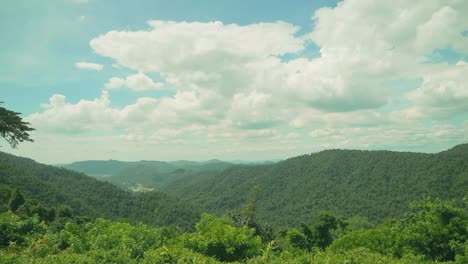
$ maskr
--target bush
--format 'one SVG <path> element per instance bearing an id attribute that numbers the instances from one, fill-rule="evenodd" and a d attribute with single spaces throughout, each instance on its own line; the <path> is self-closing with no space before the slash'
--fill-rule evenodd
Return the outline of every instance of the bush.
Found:
<path id="1" fill-rule="evenodd" d="M 231 220 L 226 217 L 219 218 L 208 214 L 203 214 L 201 220 L 196 226 L 196 233 L 186 235 L 184 239 L 184 245 L 188 248 L 205 255 L 210 256 L 222 261 L 239 261 L 249 257 L 260 255 L 262 246 L 261 239 L 259 236 L 255 236 L 255 230 L 247 227 L 235 227 Z"/>

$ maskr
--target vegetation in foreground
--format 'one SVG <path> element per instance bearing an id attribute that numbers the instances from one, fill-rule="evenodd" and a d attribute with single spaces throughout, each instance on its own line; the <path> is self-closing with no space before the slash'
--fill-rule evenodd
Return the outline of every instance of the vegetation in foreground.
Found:
<path id="1" fill-rule="evenodd" d="M 0 263 L 221 263 L 225 262 L 240 263 L 433 263 L 467 263 L 468 259 L 467 229 L 468 225 L 466 203 L 457 205 L 452 201 L 444 201 L 437 199 L 428 199 L 411 205 L 412 211 L 400 220 L 392 220 L 370 229 L 359 228 L 327 211 L 323 211 L 312 223 L 302 225 L 301 229 L 288 229 L 275 233 L 256 222 L 254 205 L 250 204 L 234 216 L 217 217 L 205 213 L 195 227 L 195 232 L 185 232 L 175 227 L 151 227 L 147 225 L 98 219 L 93 220 L 74 216 L 68 208 L 55 208 L 33 207 L 25 203 L 19 192 L 14 192 L 8 197 L 3 193 L 3 198 L 8 198 L 8 203 L 2 204 L 2 212 L 0 216 Z"/>

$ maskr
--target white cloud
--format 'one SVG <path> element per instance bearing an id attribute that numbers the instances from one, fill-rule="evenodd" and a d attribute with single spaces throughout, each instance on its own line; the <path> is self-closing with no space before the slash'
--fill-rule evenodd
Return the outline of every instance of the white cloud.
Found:
<path id="1" fill-rule="evenodd" d="M 399 94 L 384 85 L 386 81 L 419 78 L 431 68 L 421 63 L 427 54 L 436 48 L 443 48 L 450 44 L 462 52 L 466 39 L 460 34 L 466 26 L 466 19 L 462 11 L 467 10 L 467 5 L 459 1 L 453 1 L 443 5 L 441 1 L 430 1 L 425 8 L 420 8 L 420 4 L 401 1 L 392 4 L 367 0 L 361 1 L 350 0 L 339 4 L 336 8 L 324 8 L 317 11 L 314 16 L 316 28 L 308 37 L 320 46 L 321 57 L 312 60 L 303 58 L 294 59 L 284 63 L 276 56 L 305 50 L 305 38 L 296 36 L 299 27 L 283 22 L 254 24 L 243 26 L 218 22 L 207 23 L 193 22 L 150 21 L 150 29 L 146 31 L 111 31 L 92 40 L 90 44 L 96 53 L 115 59 L 119 65 L 140 71 L 158 72 L 170 84 L 181 90 L 214 91 L 223 97 L 227 103 L 233 103 L 237 94 L 248 94 L 256 91 L 271 95 L 276 107 L 289 108 L 293 100 L 295 108 L 299 104 L 331 112 L 353 111 L 360 109 L 375 109 L 387 104 Z M 115 79 L 109 85 L 118 85 L 123 81 Z"/>
<path id="2" fill-rule="evenodd" d="M 27 118 L 34 124 L 58 130 L 63 126 L 75 131 L 89 131 L 96 129 L 124 131 L 119 139 L 135 142 L 177 142 L 178 146 L 212 143 L 227 153 L 255 153 L 270 150 L 281 151 L 281 146 L 271 147 L 273 141 L 294 144 L 296 151 L 305 151 L 312 146 L 319 148 L 344 146 L 355 147 L 382 146 L 383 142 L 399 145 L 423 144 L 449 136 L 450 141 L 466 140 L 467 124 L 443 124 L 444 119 L 465 114 L 468 110 L 468 97 L 466 84 L 467 64 L 427 63 L 427 57 L 436 49 L 451 47 L 459 53 L 468 54 L 467 37 L 460 34 L 468 28 L 468 2 L 459 0 L 395 1 L 350 0 L 339 3 L 335 8 L 322 8 L 313 15 L 315 30 L 303 36 L 298 36 L 299 27 L 285 22 L 261 23 L 240 26 L 235 24 L 161 21 L 149 21 L 150 29 L 135 31 L 110 31 L 89 42 L 95 53 L 113 59 L 115 67 L 139 72 L 124 78 L 114 77 L 107 82 L 102 96 L 93 100 L 83 100 L 75 104 L 67 102 L 64 96 L 54 95 L 44 110 Z M 149 73 L 157 73 L 176 93 L 172 96 L 157 98 L 141 98 L 132 104 L 119 108 L 111 107 L 108 90 L 126 87 L 136 91 L 160 89 L 163 84 L 148 77 Z M 320 46 L 320 57 L 312 59 L 299 57 L 285 61 L 280 56 L 287 54 L 298 54 L 306 49 L 308 40 Z M 419 87 L 402 88 L 388 85 L 401 80 L 422 80 Z"/>
<path id="3" fill-rule="evenodd" d="M 109 90 L 118 88 L 127 87 L 132 90 L 136 91 L 140 91 L 160 89 L 164 85 L 158 81 L 157 83 L 140 71 L 139 73 L 132 75 L 126 77 L 125 79 L 116 77 L 109 79 L 108 83 L 105 84 L 105 88 Z"/>
<path id="4" fill-rule="evenodd" d="M 304 66 L 298 67 L 307 69 L 313 67 L 306 74 L 307 81 L 317 79 L 323 90 L 318 90 L 318 94 L 312 89 L 318 100 L 323 103 L 331 102 L 332 109 L 337 109 L 334 102 L 344 106 L 348 105 L 350 109 L 363 108 L 369 107 L 374 108 L 386 104 L 394 93 L 382 85 L 385 81 L 403 79 L 414 79 L 437 72 L 437 68 L 423 63 L 425 57 L 435 49 L 451 46 L 462 53 L 467 51 L 467 38 L 460 33 L 468 28 L 468 22 L 466 14 L 468 10 L 468 3 L 464 1 L 441 1 L 433 0 L 421 2 L 416 0 L 411 2 L 400 0 L 388 2 L 367 0 L 350 0 L 339 3 L 336 8 L 324 8 L 317 11 L 314 16 L 316 23 L 315 30 L 310 34 L 310 38 L 321 47 L 321 57 L 308 63 L 310 67 Z"/>
<path id="5" fill-rule="evenodd" d="M 76 64 L 75 62 L 75 67 L 79 69 L 91 70 L 100 71 L 103 69 L 103 65 L 95 63 L 85 62 L 77 62 Z"/>
<path id="6" fill-rule="evenodd" d="M 310 132 L 309 135 L 313 141 L 317 143 L 319 149 L 342 148 L 367 149 L 419 150 L 432 151 L 452 147 L 455 142 L 460 143 L 468 141 L 468 122 L 458 125 L 451 125 L 438 122 L 434 122 L 428 125 L 414 123 L 404 123 L 367 127 L 332 127 L 318 128 Z"/>
<path id="7" fill-rule="evenodd" d="M 112 108 L 109 108 L 110 102 L 108 92 L 103 92 L 102 96 L 91 101 L 87 100 L 82 100 L 75 104 L 66 102 L 66 97 L 57 93 L 49 98 L 49 104 L 43 104 L 44 111 L 30 115 L 26 118 L 35 128 L 47 131 L 55 132 L 74 133 L 80 133 L 84 131 L 95 129 L 104 128 L 110 123 L 114 122 L 116 114 Z"/>
<path id="8" fill-rule="evenodd" d="M 352 51 L 362 48 L 367 48 L 369 54 L 376 52 L 381 54 L 386 51 L 411 56 L 424 54 L 436 48 L 444 47 L 449 44 L 454 44 L 458 47 L 461 42 L 467 42 L 460 33 L 467 28 L 468 18 L 464 15 L 468 9 L 467 1 L 450 1 L 442 0 L 414 1 L 397 0 L 393 1 L 350 0 L 348 1 L 340 2 L 336 8 L 323 8 L 314 13 L 314 18 L 317 23 L 315 29 L 310 35 L 315 42 L 322 47 L 342 49 Z"/>
<path id="9" fill-rule="evenodd" d="M 298 31 L 298 27 L 283 22 L 254 24 L 246 26 L 241 26 L 234 24 L 225 25 L 221 22 L 202 23 L 198 22 L 149 21 L 150 31 L 112 31 L 92 40 L 90 44 L 97 54 L 113 58 L 121 65 L 140 71 L 175 72 L 193 71 L 206 72 L 228 64 L 242 63 L 253 58 L 263 58 L 273 55 L 279 55 L 298 52 L 304 48 L 302 40 L 293 36 Z"/>
<path id="10" fill-rule="evenodd" d="M 404 111 L 411 117 L 447 117 L 468 112 L 468 85 L 467 81 L 468 71 L 468 63 L 461 61 L 454 65 L 446 65 L 436 66 L 434 71 L 427 74 L 423 75 L 423 81 L 420 87 L 408 94 L 408 98 L 414 102 L 415 106 Z"/>

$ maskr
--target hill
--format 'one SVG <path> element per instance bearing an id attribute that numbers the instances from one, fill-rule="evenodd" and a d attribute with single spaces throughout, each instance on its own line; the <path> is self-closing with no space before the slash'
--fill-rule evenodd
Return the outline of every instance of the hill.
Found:
<path id="1" fill-rule="evenodd" d="M 90 172 L 111 175 L 106 180 L 127 188 L 138 186 L 155 188 L 159 191 L 135 194 L 119 190 L 109 183 L 99 182 L 83 175 L 66 170 L 38 164 L 26 159 L 21 159 L 2 154 L 3 159 L 10 157 L 20 172 L 9 173 L 28 176 L 34 175 L 40 180 L 17 180 L 16 187 L 30 191 L 31 195 L 47 193 L 41 200 L 50 204 L 65 202 L 82 214 L 103 215 L 109 218 L 125 217 L 133 220 L 141 218 L 148 223 L 160 223 L 171 222 L 162 216 L 171 215 L 171 207 L 179 208 L 173 215 L 183 214 L 187 223 L 190 219 L 184 213 L 196 211 L 188 204 L 196 204 L 204 211 L 217 214 L 229 213 L 242 207 L 249 201 L 255 201 L 257 218 L 261 221 L 276 226 L 297 226 L 301 223 L 308 223 L 324 209 L 365 224 L 377 224 L 388 218 L 400 218 L 408 209 L 407 204 L 427 196 L 438 197 L 444 199 L 461 199 L 468 192 L 468 143 L 436 154 L 386 151 L 328 150 L 292 158 L 273 164 L 246 164 L 236 165 L 216 160 L 205 162 L 179 161 L 173 162 L 143 161 L 138 162 L 96 161 L 79 162 L 71 165 Z M 152 213 L 157 206 L 162 206 L 161 215 L 153 219 Z M 27 169 L 31 164 L 35 164 L 32 169 Z M 103 199 L 107 205 L 100 204 Z M 135 209 L 136 204 L 142 208 Z"/>
<path id="2" fill-rule="evenodd" d="M 138 191 L 139 190 L 162 189 L 171 181 L 178 178 L 181 174 L 187 177 L 200 172 L 221 171 L 234 165 L 234 164 L 218 160 L 211 160 L 203 162 L 188 161 L 182 160 L 169 162 L 157 161 L 147 161 L 127 162 L 111 160 L 105 161 L 89 160 L 91 161 L 82 161 L 64 165 L 62 167 L 87 174 L 101 180 L 107 181 L 128 190 Z"/>
<path id="3" fill-rule="evenodd" d="M 208 212 L 221 214 L 240 208 L 250 199 L 255 199 L 257 214 L 260 220 L 278 226 L 296 226 L 303 222 L 309 222 L 322 210 L 330 210 L 344 217 L 367 220 L 376 224 L 387 218 L 400 217 L 407 209 L 407 204 L 426 196 L 439 197 L 444 199 L 461 198 L 467 193 L 468 179 L 468 143 L 436 154 L 385 151 L 329 150 L 293 158 L 271 165 L 240 165 L 229 168 L 221 172 L 192 175 L 172 181 L 165 187 L 165 191 L 172 193 L 186 200 L 198 203 Z"/>
<path id="4" fill-rule="evenodd" d="M 109 183 L 99 181 L 86 175 L 61 168 L 40 164 L 29 159 L 23 158 L 0 152 L 0 183 L 14 189 L 21 191 L 27 198 L 36 200 L 50 207 L 57 207 L 63 205 L 69 206 L 78 215 L 94 217 L 102 217 L 110 219 L 127 219 L 131 222 L 142 222 L 152 225 L 176 225 L 186 228 L 193 228 L 193 224 L 197 222 L 200 215 L 199 211 L 189 204 L 171 196 L 160 192 L 150 192 L 137 194 L 125 191 Z"/>

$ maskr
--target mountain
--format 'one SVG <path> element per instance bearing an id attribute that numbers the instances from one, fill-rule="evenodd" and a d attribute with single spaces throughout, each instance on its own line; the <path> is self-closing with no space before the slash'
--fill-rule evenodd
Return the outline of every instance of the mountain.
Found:
<path id="1" fill-rule="evenodd" d="M 276 226 L 296 226 L 303 222 L 308 223 L 322 210 L 330 210 L 344 217 L 353 217 L 377 223 L 387 218 L 398 217 L 408 210 L 407 204 L 426 196 L 439 197 L 445 199 L 461 199 L 468 192 L 468 143 L 436 154 L 382 151 L 340 150 L 328 150 L 292 158 L 272 165 L 240 165 L 231 167 L 221 172 L 203 173 L 179 178 L 170 182 L 164 190 L 178 196 L 183 199 L 197 203 L 209 212 L 222 214 L 240 208 L 249 200 L 255 200 L 257 213 L 260 220 Z"/>
<path id="2" fill-rule="evenodd" d="M 398 218 L 408 211 L 407 204 L 427 196 L 438 197 L 444 199 L 462 199 L 468 191 L 468 143 L 434 154 L 386 151 L 328 150 L 292 158 L 272 164 L 233 164 L 215 160 L 204 162 L 182 161 L 169 162 L 149 161 L 130 162 L 108 161 L 88 161 L 70 164 L 80 170 L 108 176 L 107 180 L 120 186 L 146 191 L 139 193 L 126 192 L 109 183 L 97 181 L 86 176 L 66 169 L 42 165 L 29 160 L 5 154 L 0 154 L 0 184 L 5 184 L 24 191 L 29 195 L 49 205 L 65 203 L 82 215 L 102 216 L 113 219 L 127 218 L 133 221 L 141 220 L 153 224 L 163 224 L 177 221 L 184 226 L 198 219 L 197 210 L 190 204 L 195 204 L 206 212 L 220 214 L 228 213 L 243 207 L 249 201 L 255 201 L 255 208 L 258 219 L 274 226 L 297 226 L 301 223 L 308 223 L 323 210 L 330 210 L 341 216 L 375 224 L 389 218 Z"/>
<path id="3" fill-rule="evenodd" d="M 61 166 L 66 168 L 87 174 L 101 180 L 107 181 L 128 190 L 138 191 L 141 190 L 145 191 L 153 189 L 163 189 L 171 181 L 178 178 L 182 174 L 187 177 L 200 172 L 221 171 L 234 165 L 234 164 L 218 160 L 211 160 L 203 162 L 188 161 L 182 160 L 169 162 L 155 161 L 148 161 L 126 162 L 112 160 L 106 161 L 99 161 L 94 160 L 90 161 L 81 161 Z"/>
<path id="4" fill-rule="evenodd" d="M 110 219 L 127 219 L 131 222 L 142 222 L 152 225 L 176 225 L 186 228 L 192 228 L 199 218 L 201 212 L 188 203 L 166 194 L 159 192 L 133 193 L 125 191 L 109 183 L 99 181 L 86 175 L 65 169 L 41 164 L 29 159 L 23 158 L 0 152 L 0 183 L 14 189 L 18 190 L 30 199 L 36 200 L 50 207 L 57 207 L 63 205 L 69 206 L 78 215 L 94 217 L 102 217 Z M 94 171 L 107 173 L 106 169 L 121 166 L 122 162 L 110 161 L 105 164 L 94 169 Z"/>
<path id="5" fill-rule="evenodd" d="M 87 161 L 80 161 L 69 164 L 59 165 L 62 167 L 79 172 L 81 172 L 99 179 L 108 177 L 120 171 L 130 167 L 139 166 L 148 166 L 160 169 L 158 170 L 170 171 L 174 169 L 172 165 L 168 163 L 159 161 L 143 161 L 131 162 L 112 160 L 89 160 Z"/>

